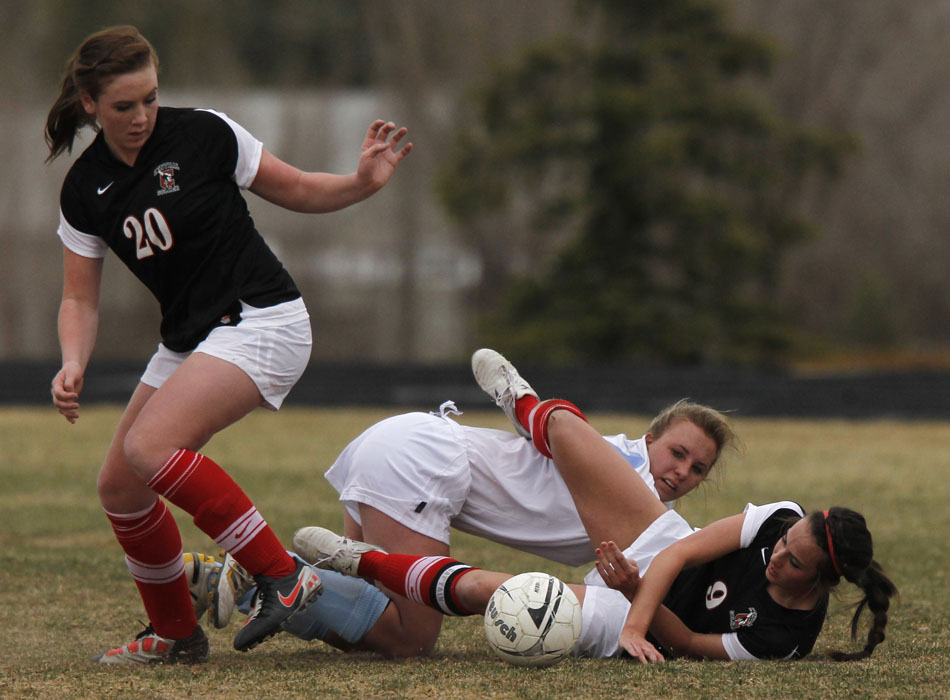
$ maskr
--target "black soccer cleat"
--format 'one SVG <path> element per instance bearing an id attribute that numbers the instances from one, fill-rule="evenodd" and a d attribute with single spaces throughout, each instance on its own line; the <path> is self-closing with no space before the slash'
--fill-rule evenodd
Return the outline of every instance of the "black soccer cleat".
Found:
<path id="1" fill-rule="evenodd" d="M 306 608 L 322 591 L 323 586 L 315 569 L 309 565 L 298 562 L 294 573 L 279 579 L 262 575 L 254 576 L 257 587 L 257 602 L 243 626 L 234 639 L 234 648 L 240 651 L 247 651 L 281 631 L 286 624 L 295 613 Z"/>

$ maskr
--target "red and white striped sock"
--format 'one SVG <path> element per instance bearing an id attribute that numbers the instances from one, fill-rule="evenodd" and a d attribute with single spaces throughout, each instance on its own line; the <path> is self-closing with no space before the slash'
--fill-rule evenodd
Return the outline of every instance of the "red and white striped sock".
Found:
<path id="1" fill-rule="evenodd" d="M 461 577 L 477 569 L 449 557 L 397 554 L 371 551 L 361 555 L 358 574 L 378 581 L 389 590 L 413 601 L 435 609 L 448 616 L 463 616 L 477 614 L 465 608 L 455 595 L 456 586 Z"/>
<path id="2" fill-rule="evenodd" d="M 562 399 L 550 399 L 539 403 L 532 408 L 526 423 L 530 426 L 532 442 L 541 454 L 549 458 L 552 457 L 548 440 L 548 419 L 555 410 L 567 410 L 587 422 L 586 418 L 577 406 L 570 402 Z"/>
<path id="3" fill-rule="evenodd" d="M 168 507 L 160 498 L 153 505 L 137 513 L 119 514 L 106 512 L 118 540 L 126 554 L 126 564 L 140 592 L 147 615 L 157 635 L 171 639 L 183 639 L 191 635 L 197 625 L 183 562 L 180 532 Z"/>
<path id="4" fill-rule="evenodd" d="M 229 552 L 250 575 L 262 574 L 279 578 L 293 573 L 297 565 L 244 492 L 222 468 L 209 458 L 189 450 L 182 449 L 177 451 L 149 482 L 148 486 L 193 516 L 194 523 L 222 548 Z"/>

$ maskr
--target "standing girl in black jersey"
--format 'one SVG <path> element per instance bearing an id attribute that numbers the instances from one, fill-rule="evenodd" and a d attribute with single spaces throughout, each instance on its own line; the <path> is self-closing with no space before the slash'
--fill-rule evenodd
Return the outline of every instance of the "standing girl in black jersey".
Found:
<path id="1" fill-rule="evenodd" d="M 309 317 L 295 284 L 254 227 L 240 190 L 245 188 L 282 207 L 299 212 L 331 212 L 363 200 L 383 187 L 412 146 L 395 151 L 407 131 L 378 120 L 370 126 L 356 172 L 346 175 L 303 172 L 272 155 L 240 125 L 212 110 L 159 108 L 156 53 L 134 27 L 114 27 L 90 36 L 70 59 L 60 94 L 47 117 L 46 132 L 50 161 L 71 148 L 78 129 L 89 125 L 99 133 L 67 173 L 61 193 L 59 235 L 64 245 L 64 284 L 58 324 L 63 366 L 52 381 L 53 404 L 72 423 L 78 418 L 84 373 L 96 339 L 103 258 L 110 248 L 158 299 L 162 311 L 161 342 L 121 418 L 98 478 L 98 493 L 142 597 L 150 624 L 134 641 L 96 657 L 102 663 L 198 663 L 207 660 L 210 646 L 195 617 L 184 571 L 179 530 L 162 497 L 189 513 L 200 527 L 254 576 L 263 596 L 234 641 L 235 648 L 246 651 L 279 631 L 292 615 L 318 596 L 322 585 L 314 569 L 293 561 L 245 493 L 217 464 L 197 451 L 215 434 L 261 405 L 276 410 L 304 370 L 312 348 Z"/>

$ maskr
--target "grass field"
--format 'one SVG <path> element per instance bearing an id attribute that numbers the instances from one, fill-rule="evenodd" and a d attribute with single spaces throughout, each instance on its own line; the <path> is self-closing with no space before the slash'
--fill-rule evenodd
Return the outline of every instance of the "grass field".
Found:
<path id="1" fill-rule="evenodd" d="M 476 698 L 898 698 L 950 698 L 950 423 L 735 420 L 747 450 L 726 465 L 717 482 L 686 498 L 679 508 L 694 525 L 740 511 L 745 503 L 794 498 L 808 508 L 848 505 L 864 513 L 875 536 L 876 554 L 900 587 L 901 599 L 892 609 L 887 640 L 869 661 L 840 665 L 819 657 L 795 663 L 670 662 L 649 667 L 616 660 L 567 660 L 548 670 L 519 669 L 495 660 L 484 643 L 480 617 L 447 620 L 434 658 L 390 662 L 368 654 L 345 654 L 283 635 L 244 655 L 231 649 L 235 629 L 207 630 L 212 641 L 212 660 L 201 667 L 99 668 L 88 657 L 134 637 L 144 613 L 95 493 L 95 477 L 120 409 L 91 406 L 75 426 L 69 425 L 51 409 L 0 408 L 0 439 L 5 455 L 0 471 L 0 698 Z M 304 524 L 342 525 L 341 511 L 321 474 L 341 448 L 367 426 L 391 412 L 292 408 L 275 415 L 260 411 L 217 437 L 205 450 L 236 476 L 284 542 Z M 574 582 L 585 573 L 456 533 L 453 537 L 453 554 L 466 562 L 514 572 L 543 568 Z M 849 645 L 847 628 L 855 589 L 845 584 L 843 600 L 834 603 L 816 649 Z M 592 423 L 604 433 L 642 434 L 647 419 L 638 416 L 592 415 Z M 187 550 L 214 551 L 213 544 L 177 510 Z M 507 428 L 500 412 L 467 412 L 462 422 Z"/>

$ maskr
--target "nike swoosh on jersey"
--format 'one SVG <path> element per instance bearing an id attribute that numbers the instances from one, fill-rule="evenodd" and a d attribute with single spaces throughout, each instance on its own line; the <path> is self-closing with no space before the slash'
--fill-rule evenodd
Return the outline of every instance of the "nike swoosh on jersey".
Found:
<path id="1" fill-rule="evenodd" d="M 100 195 L 104 194 L 112 185 L 114 181 L 113 181 L 102 187 L 97 188 L 97 194 Z"/>

